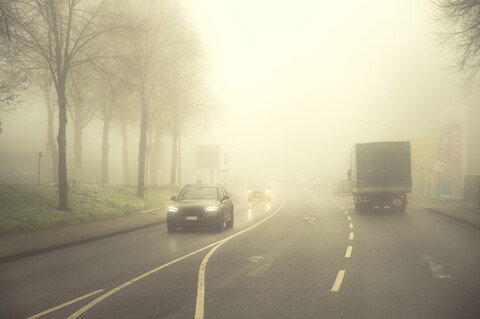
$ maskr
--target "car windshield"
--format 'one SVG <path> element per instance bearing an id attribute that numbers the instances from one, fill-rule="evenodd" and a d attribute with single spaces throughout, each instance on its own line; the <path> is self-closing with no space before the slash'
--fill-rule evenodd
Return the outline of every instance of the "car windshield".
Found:
<path id="1" fill-rule="evenodd" d="M 216 187 L 189 187 L 183 189 L 180 194 L 179 197 L 180 200 L 185 200 L 206 199 L 216 199 L 218 198 L 217 194 L 217 190 Z"/>

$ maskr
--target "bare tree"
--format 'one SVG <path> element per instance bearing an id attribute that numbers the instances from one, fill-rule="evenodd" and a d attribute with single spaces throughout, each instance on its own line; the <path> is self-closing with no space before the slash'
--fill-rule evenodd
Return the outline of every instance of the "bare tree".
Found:
<path id="1" fill-rule="evenodd" d="M 30 80 L 30 72 L 29 72 L 18 67 L 15 63 L 15 56 L 9 49 L 10 44 L 8 38 L 0 47 L 0 113 L 7 113 L 13 111 L 16 105 L 18 105 L 21 101 L 21 96 L 29 86 Z"/>
<path id="2" fill-rule="evenodd" d="M 12 15 L 15 23 L 9 31 L 13 49 L 22 61 L 24 68 L 29 69 L 47 69 L 50 73 L 56 90 L 59 116 L 59 124 L 57 140 L 59 155 L 58 175 L 59 181 L 59 209 L 68 210 L 68 190 L 66 148 L 67 102 L 66 96 L 67 84 L 67 76 L 71 70 L 85 63 L 93 63 L 101 53 L 89 50 L 90 46 L 108 32 L 114 29 L 113 24 L 108 22 L 108 16 L 104 11 L 106 0 L 94 2 L 86 0 L 39 0 L 35 1 L 23 0 L 17 0 Z"/>
<path id="3" fill-rule="evenodd" d="M 181 166 L 182 162 L 181 149 L 182 134 L 187 130 L 191 132 L 196 124 L 201 121 L 206 122 L 211 118 L 219 113 L 220 108 L 211 102 L 208 97 L 208 91 L 204 85 L 206 75 L 206 71 L 204 67 L 204 58 L 195 34 L 184 27 L 177 35 L 177 44 L 174 49 L 178 51 L 179 58 L 175 60 L 170 69 L 170 76 L 167 85 L 167 90 L 169 98 L 168 102 L 164 109 L 172 139 L 171 166 L 171 170 L 170 183 L 174 185 L 181 183 Z"/>
<path id="4" fill-rule="evenodd" d="M 14 1 L 12 0 L 1 0 L 0 3 L 0 34 L 8 39 L 10 38 L 10 33 L 11 25 L 13 22 L 12 11 L 13 13 Z"/>
<path id="5" fill-rule="evenodd" d="M 94 81 L 94 77 L 98 74 L 94 74 L 92 69 L 83 65 L 75 70 L 71 70 L 67 80 L 69 84 L 69 90 L 67 90 L 67 98 L 68 100 L 67 109 L 74 126 L 74 153 L 75 161 L 74 163 L 76 171 L 81 171 L 82 166 L 83 146 L 82 139 L 83 131 L 86 127 L 93 119 L 97 111 L 98 105 L 94 100 L 93 92 L 98 85 L 98 81 Z"/>
<path id="6" fill-rule="evenodd" d="M 94 98 L 98 105 L 97 117 L 101 119 L 103 123 L 102 138 L 102 165 L 101 184 L 109 184 L 109 178 L 108 169 L 109 163 L 109 134 L 111 126 L 114 124 L 114 120 L 119 119 L 121 112 L 125 114 L 128 108 L 126 102 L 131 91 L 124 81 L 110 73 L 108 69 L 114 67 L 114 64 L 110 63 L 113 60 L 105 60 L 104 67 L 103 77 L 97 85 L 97 90 Z M 122 120 L 119 121 L 123 124 Z"/>
<path id="7" fill-rule="evenodd" d="M 45 100 L 45 104 L 47 112 L 47 151 L 49 151 L 51 159 L 51 170 L 54 182 L 58 184 L 58 153 L 57 146 L 55 142 L 54 123 L 54 115 L 56 110 L 54 98 L 52 96 L 52 90 L 53 82 L 50 74 L 47 70 L 43 70 L 40 75 L 40 78 L 37 82 L 41 89 L 43 93 Z"/>
<path id="8" fill-rule="evenodd" d="M 138 95 L 140 103 L 140 139 L 139 139 L 137 196 L 143 198 L 144 196 L 147 152 L 147 134 L 149 123 L 150 105 L 155 89 L 160 83 L 166 66 L 172 57 L 169 50 L 172 36 L 176 21 L 175 17 L 178 13 L 178 5 L 173 1 L 164 1 L 160 2 L 151 0 L 134 3 L 130 2 L 130 7 L 126 7 L 131 19 L 130 25 L 135 26 L 135 32 L 125 35 L 119 39 L 126 50 L 121 59 L 124 68 L 122 77 L 134 88 Z"/>
<path id="9" fill-rule="evenodd" d="M 465 82 L 466 86 L 470 86 L 474 84 L 476 76 L 480 67 L 480 1 L 476 0 L 440 0 L 435 3 L 440 12 L 439 20 L 442 25 L 442 30 L 439 34 L 439 39 L 443 45 L 453 47 L 457 55 L 457 58 L 453 66 L 454 70 L 465 73 Z"/>

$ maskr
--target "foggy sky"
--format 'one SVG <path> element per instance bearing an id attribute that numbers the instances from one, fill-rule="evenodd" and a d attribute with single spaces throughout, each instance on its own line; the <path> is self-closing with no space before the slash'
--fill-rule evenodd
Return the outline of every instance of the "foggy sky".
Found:
<path id="1" fill-rule="evenodd" d="M 224 109 L 214 122 L 195 130 L 193 136 L 185 136 L 182 145 L 184 179 L 181 184 L 194 181 L 200 176 L 209 176 L 208 172 L 195 172 L 191 155 L 194 144 L 220 144 L 223 158 L 227 156 L 230 160 L 231 177 L 271 179 L 303 174 L 334 180 L 344 178 L 349 165 L 349 150 L 353 143 L 392 140 L 436 139 L 440 137 L 441 109 L 447 107 L 471 107 L 479 104 L 478 94 L 471 94 L 460 86 L 463 78 L 447 69 L 454 57 L 451 52 L 442 49 L 434 39 L 440 27 L 435 22 L 435 7 L 430 1 L 408 0 L 324 1 L 182 0 L 189 21 L 200 38 L 209 68 L 208 87 Z M 2 140 L 46 140 L 46 117 L 42 99 L 32 95 L 18 111 L 4 119 Z M 100 141 L 101 129 L 98 120 L 84 134 L 84 154 L 87 165 L 99 174 L 100 145 L 90 141 Z M 121 183 L 121 137 L 117 126 L 110 134 L 111 181 Z M 135 166 L 138 154 L 138 127 L 132 127 L 130 137 L 130 164 Z M 164 167 L 169 167 L 169 146 L 165 144 Z M 73 145 L 71 141 L 67 146 L 68 155 L 73 156 Z M 71 120 L 68 127 L 68 138 L 73 137 Z M 41 143 L 32 147 L 42 151 L 45 145 Z M 353 118 L 358 119 L 358 127 L 353 127 Z M 8 148 L 11 144 L 3 143 L 2 148 Z M 191 180 L 185 180 L 193 173 Z"/>
<path id="2" fill-rule="evenodd" d="M 446 69 L 454 56 L 442 50 L 435 40 L 435 33 L 439 30 L 435 20 L 435 8 L 431 2 L 414 0 L 398 1 L 373 0 L 361 1 L 229 1 L 214 0 L 203 1 L 185 0 L 185 6 L 203 41 L 213 75 L 213 86 L 227 110 L 226 121 L 204 140 L 217 139 L 232 161 L 231 168 L 246 173 L 291 170 L 297 172 L 330 175 L 344 174 L 348 166 L 349 148 L 355 142 L 440 138 L 440 111 L 442 107 L 471 105 L 475 98 L 460 88 L 461 78 Z M 360 124 L 353 129 L 352 122 L 355 116 Z"/>

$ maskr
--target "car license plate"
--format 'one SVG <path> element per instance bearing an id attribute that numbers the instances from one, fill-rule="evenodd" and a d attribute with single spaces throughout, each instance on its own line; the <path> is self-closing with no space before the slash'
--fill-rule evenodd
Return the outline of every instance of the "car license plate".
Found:
<path id="1" fill-rule="evenodd" d="M 197 220 L 197 216 L 186 216 L 186 220 L 189 221 L 193 221 Z"/>

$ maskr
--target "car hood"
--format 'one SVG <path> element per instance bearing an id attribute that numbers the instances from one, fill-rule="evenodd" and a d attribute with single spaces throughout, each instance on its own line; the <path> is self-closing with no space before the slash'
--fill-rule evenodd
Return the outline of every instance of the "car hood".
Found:
<path id="1" fill-rule="evenodd" d="M 221 203 L 217 200 L 183 200 L 179 201 L 176 201 L 175 204 L 176 207 L 181 208 L 189 207 L 196 208 L 203 208 L 205 207 L 218 205 Z"/>

